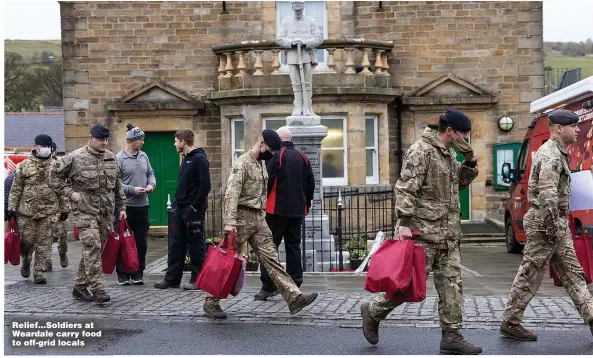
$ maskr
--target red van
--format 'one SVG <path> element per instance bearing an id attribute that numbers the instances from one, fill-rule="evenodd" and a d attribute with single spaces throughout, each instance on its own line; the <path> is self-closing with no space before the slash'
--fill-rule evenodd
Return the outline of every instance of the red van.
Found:
<path id="1" fill-rule="evenodd" d="M 530 112 L 537 116 L 529 125 L 513 170 L 510 163 L 504 163 L 502 170 L 503 181 L 511 184 L 505 212 L 506 244 L 508 253 L 521 253 L 526 237 L 523 225 L 523 218 L 529 208 L 530 204 L 527 199 L 527 191 L 529 175 L 533 156 L 540 146 L 549 139 L 548 120 L 548 114 L 555 109 L 563 108 L 574 112 L 580 117 L 578 125 L 580 129 L 577 142 L 568 148 L 570 156 L 570 167 L 573 174 L 572 180 L 571 213 L 575 223 L 577 234 L 591 235 L 593 227 L 593 200 L 585 202 L 579 198 L 573 198 L 577 192 L 593 195 L 593 171 L 592 167 L 593 159 L 593 75 L 568 87 L 555 92 L 531 103 Z M 575 180 L 575 173 L 588 172 L 576 175 L 578 180 Z M 573 206 L 573 202 L 579 204 Z"/>

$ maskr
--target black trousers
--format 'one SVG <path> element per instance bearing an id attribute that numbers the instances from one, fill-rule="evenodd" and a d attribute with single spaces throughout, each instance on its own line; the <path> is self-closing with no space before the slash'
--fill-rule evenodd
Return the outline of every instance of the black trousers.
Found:
<path id="1" fill-rule="evenodd" d="M 141 207 L 126 207 L 127 222 L 130 228 L 133 233 L 136 245 L 140 267 L 138 273 L 143 273 L 146 264 L 147 244 L 147 238 L 149 227 L 149 220 L 148 218 L 149 206 L 145 206 Z M 119 264 L 116 268 L 117 273 L 124 273 L 119 270 Z"/>
<path id="2" fill-rule="evenodd" d="M 272 233 L 274 243 L 277 249 L 284 238 L 286 253 L 286 270 L 298 287 L 300 287 L 303 281 L 303 272 L 301 258 L 301 233 L 302 217 L 286 217 L 267 214 L 266 219 L 268 225 Z M 260 279 L 262 283 L 262 289 L 268 292 L 272 292 L 276 290 L 276 286 L 270 278 L 264 265 L 260 265 L 261 274 Z"/>
<path id="3" fill-rule="evenodd" d="M 182 279 L 186 254 L 189 250 L 191 275 L 190 282 L 194 283 L 201 269 L 206 253 L 206 243 L 204 235 L 204 225 L 205 213 L 193 213 L 190 221 L 198 223 L 194 228 L 190 227 L 188 218 L 189 210 L 192 210 L 190 206 L 185 207 L 177 207 L 174 212 L 173 235 L 170 247 L 168 266 L 165 277 L 165 281 L 171 284 L 178 285 Z"/>

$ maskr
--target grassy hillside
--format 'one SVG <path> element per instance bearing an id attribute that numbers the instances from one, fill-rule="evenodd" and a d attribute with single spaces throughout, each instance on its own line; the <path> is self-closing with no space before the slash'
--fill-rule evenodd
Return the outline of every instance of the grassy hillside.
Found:
<path id="1" fill-rule="evenodd" d="M 581 68 L 582 74 L 582 79 L 593 75 L 593 57 L 573 57 L 557 58 L 549 57 L 545 59 L 545 65 L 554 68 Z"/>
<path id="2" fill-rule="evenodd" d="M 43 51 L 53 52 L 55 60 L 61 60 L 62 56 L 61 51 L 61 40 L 4 40 L 5 52 L 14 52 L 20 54 L 26 62 L 30 62 L 36 52 L 39 57 Z"/>

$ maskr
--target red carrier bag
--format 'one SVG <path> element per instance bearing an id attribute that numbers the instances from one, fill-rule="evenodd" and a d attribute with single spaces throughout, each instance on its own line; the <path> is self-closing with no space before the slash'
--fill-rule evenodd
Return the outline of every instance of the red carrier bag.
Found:
<path id="1" fill-rule="evenodd" d="M 117 232 L 109 232 L 107 240 L 103 248 L 102 255 L 102 267 L 103 273 L 108 274 L 112 274 L 115 268 L 119 253 L 120 245 L 121 245 L 120 236 Z"/>
<path id="2" fill-rule="evenodd" d="M 231 233 L 230 238 L 225 234 L 220 242 L 218 246 L 209 246 L 202 268 L 196 282 L 197 287 L 215 297 L 222 299 L 226 299 L 233 288 L 241 271 L 242 262 L 237 253 L 235 238 L 235 234 Z"/>
<path id="3" fill-rule="evenodd" d="M 378 292 L 395 292 L 406 289 L 410 284 L 412 276 L 412 262 L 414 250 L 414 240 L 386 240 L 379 248 L 372 258 L 372 263 L 368 270 L 364 286 L 365 290 L 373 293 Z"/>
<path id="4" fill-rule="evenodd" d="M 135 273 L 139 271 L 140 267 L 137 249 L 135 240 L 132 232 L 126 220 L 121 220 L 118 226 L 118 231 L 120 238 L 119 259 L 120 257 L 119 268 L 121 272 L 128 273 Z"/>
<path id="5" fill-rule="evenodd" d="M 406 290 L 394 292 L 387 292 L 387 299 L 391 301 L 402 302 L 422 302 L 426 297 L 426 278 L 425 255 L 425 251 L 423 245 L 414 245 L 413 258 L 413 265 L 411 283 Z"/>
<path id="6" fill-rule="evenodd" d="M 574 236 L 573 239 L 574 248 L 576 253 L 577 258 L 584 272 L 585 278 L 586 283 L 589 284 L 593 282 L 593 237 L 589 236 Z M 558 274 L 554 270 L 550 263 L 549 268 L 550 276 L 553 280 L 555 286 L 561 287 L 563 286 L 560 280 Z"/>
<path id="7" fill-rule="evenodd" d="M 14 218 L 11 218 L 8 223 L 7 230 L 5 233 L 5 264 L 9 262 L 13 265 L 20 265 L 20 253 L 21 241 L 19 232 L 16 224 Z"/>
<path id="8" fill-rule="evenodd" d="M 78 241 L 79 240 L 80 240 L 78 228 L 77 229 L 76 225 L 73 225 L 73 234 L 74 240 Z"/>

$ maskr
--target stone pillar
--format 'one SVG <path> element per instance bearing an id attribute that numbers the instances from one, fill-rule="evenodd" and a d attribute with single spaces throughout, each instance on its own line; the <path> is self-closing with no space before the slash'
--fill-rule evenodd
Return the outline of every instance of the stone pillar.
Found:
<path id="1" fill-rule="evenodd" d="M 320 116 L 289 116 L 287 119 L 287 125 L 292 134 L 292 140 L 295 146 L 306 155 L 310 162 L 314 173 L 315 181 L 315 185 L 314 198 L 311 210 L 304 220 L 305 230 L 302 240 L 302 252 L 305 259 L 304 271 L 320 271 L 322 266 L 320 262 L 324 262 L 323 269 L 329 272 L 331 257 L 329 256 L 335 252 L 334 240 L 332 240 L 329 231 L 329 217 L 322 212 L 323 189 L 321 171 L 321 141 L 327 136 L 328 128 L 320 124 Z"/>

